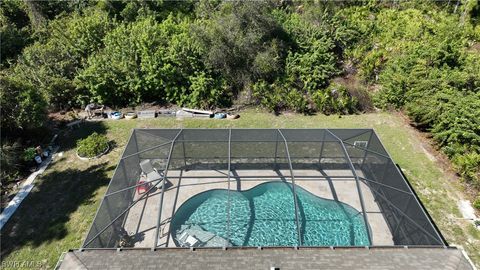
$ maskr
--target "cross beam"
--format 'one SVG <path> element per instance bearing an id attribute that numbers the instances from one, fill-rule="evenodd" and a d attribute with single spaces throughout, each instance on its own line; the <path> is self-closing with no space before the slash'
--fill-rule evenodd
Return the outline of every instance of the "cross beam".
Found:
<path id="1" fill-rule="evenodd" d="M 227 240 L 230 241 L 230 211 L 231 203 L 230 196 L 231 182 L 230 184 L 231 178 L 231 136 L 232 132 L 230 128 L 229 127 L 228 140 L 228 176 L 227 183 L 228 181 L 227 209 L 227 225 L 226 223 L 227 229 Z"/>
<path id="2" fill-rule="evenodd" d="M 297 229 L 299 246 L 302 246 L 302 242 L 301 229 L 299 222 L 298 215 L 298 201 L 297 199 L 295 187 L 296 187 L 295 181 L 295 177 L 293 172 L 293 168 L 291 160 L 287 141 L 280 129 L 276 129 L 281 136 L 284 142 L 290 171 L 292 183 L 292 188 L 294 201 L 295 211 L 295 218 Z"/>
<path id="3" fill-rule="evenodd" d="M 340 144 L 352 173 L 354 176 L 356 184 L 358 194 L 362 210 L 362 212 L 366 228 L 366 230 L 370 245 L 372 245 L 372 239 L 368 224 L 368 220 L 366 214 L 363 197 L 360 185 L 359 180 L 352 162 L 349 156 L 345 146 L 342 140 L 328 129 L 326 129 L 327 132 L 337 139 Z"/>
<path id="4" fill-rule="evenodd" d="M 172 141 L 171 144 L 169 152 L 166 166 L 163 175 L 162 189 L 160 201 L 159 206 L 157 222 L 155 235 L 155 239 L 153 249 L 157 248 L 160 227 L 162 210 L 163 206 L 164 197 L 165 189 L 165 183 L 167 179 L 168 169 L 169 171 L 170 162 L 173 150 L 176 140 L 183 131 L 183 129 L 181 129 L 176 135 Z"/>

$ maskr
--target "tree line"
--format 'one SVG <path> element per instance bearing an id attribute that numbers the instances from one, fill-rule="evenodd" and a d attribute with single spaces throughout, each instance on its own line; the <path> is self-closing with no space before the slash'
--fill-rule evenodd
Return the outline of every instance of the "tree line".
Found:
<path id="1" fill-rule="evenodd" d="M 3 135 L 42 126 L 45 122 L 47 112 L 81 107 L 93 101 L 116 107 L 124 107 L 151 101 L 203 108 L 228 107 L 235 103 L 245 103 L 263 107 L 273 112 L 288 110 L 303 113 L 347 114 L 360 112 L 370 107 L 403 110 L 418 128 L 430 132 L 440 148 L 450 157 L 461 175 L 471 184 L 480 186 L 480 30 L 478 23 L 480 9 L 478 1 L 468 0 L 446 2 L 410 1 L 313 2 L 309 1 L 125 1 L 32 1 L 6 0 L 1 2 L 0 29 L 2 38 L 0 72 Z M 361 83 L 347 86 L 335 79 L 351 76 Z"/>

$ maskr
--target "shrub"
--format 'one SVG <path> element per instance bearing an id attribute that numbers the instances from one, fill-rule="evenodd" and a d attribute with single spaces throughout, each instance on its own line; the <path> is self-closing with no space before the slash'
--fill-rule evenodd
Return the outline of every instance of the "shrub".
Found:
<path id="1" fill-rule="evenodd" d="M 99 134 L 95 132 L 91 134 L 91 135 L 84 139 L 80 140 L 77 141 L 77 152 L 79 156 L 83 157 L 92 158 L 101 154 L 107 149 L 108 145 L 108 139 L 103 135 Z"/>
<path id="2" fill-rule="evenodd" d="M 11 67 L 15 75 L 21 81 L 35 86 L 36 91 L 42 93 L 47 100 L 50 107 L 54 109 L 67 109 L 73 106 L 77 106 L 81 104 L 80 99 L 85 93 L 85 89 L 78 87 L 74 79 L 78 71 L 82 69 L 87 56 L 92 54 L 101 48 L 103 43 L 103 39 L 106 34 L 114 25 L 105 12 L 91 10 L 82 15 L 74 12 L 71 16 L 58 18 L 48 24 L 48 35 L 25 48 L 15 64 Z"/>
<path id="3" fill-rule="evenodd" d="M 474 202 L 473 204 L 473 208 L 474 206 L 475 208 L 480 210 L 480 196 L 477 196 L 477 197 Z"/>
<path id="4" fill-rule="evenodd" d="M 285 103 L 282 97 L 276 90 L 275 84 L 269 84 L 264 81 L 260 81 L 253 85 L 253 97 L 257 99 L 261 106 L 264 107 L 271 112 L 277 113 L 283 109 Z"/>
<path id="5" fill-rule="evenodd" d="M 34 159 L 36 155 L 36 151 L 35 148 L 31 147 L 26 149 L 25 149 L 23 153 L 22 158 L 25 162 L 29 162 L 33 160 Z"/>
<path id="6" fill-rule="evenodd" d="M 287 82 L 276 81 L 275 83 L 269 84 L 264 81 L 260 81 L 253 85 L 253 97 L 257 99 L 261 106 L 266 108 L 272 112 L 278 113 L 283 110 L 290 110 L 301 113 L 310 113 L 309 99 L 307 94 L 303 93 L 297 89 L 293 87 Z"/>
<path id="7" fill-rule="evenodd" d="M 345 114 L 352 113 L 356 111 L 357 107 L 357 102 L 356 98 L 352 97 L 345 86 L 337 84 L 333 84 L 326 89 L 322 90 L 318 90 L 312 95 L 312 99 L 316 106 L 318 111 L 328 114 L 334 113 Z"/>
<path id="8" fill-rule="evenodd" d="M 459 23 L 458 17 L 439 10 L 433 11 L 425 6 L 414 5 L 397 10 L 386 8 L 368 10 L 363 8 L 361 13 L 356 12 L 358 8 L 354 7 L 341 12 L 345 17 L 344 22 L 362 36 L 355 45 L 350 47 L 345 54 L 350 61 L 356 63 L 360 74 L 367 82 L 377 81 L 381 85 L 374 97 L 375 104 L 382 108 L 404 109 L 417 127 L 425 131 L 431 132 L 433 138 L 439 146 L 452 160 L 454 165 L 464 180 L 480 188 L 480 68 L 480 58 L 477 51 L 470 49 L 475 42 L 475 31 L 470 24 Z"/>
<path id="9" fill-rule="evenodd" d="M 274 19 L 271 13 L 273 5 L 268 2 L 232 1 L 222 1 L 217 8 L 219 12 L 210 12 L 211 20 L 198 20 L 193 26 L 193 35 L 200 45 L 203 60 L 207 65 L 227 79 L 232 87 L 237 91 L 249 86 L 256 79 L 266 79 L 282 72 L 283 68 L 284 40 L 285 34 L 280 26 Z"/>
<path id="10" fill-rule="evenodd" d="M 225 83 L 224 81 L 217 80 L 208 74 L 204 72 L 199 72 L 189 77 L 189 79 L 191 84 L 188 92 L 181 96 L 181 98 L 178 102 L 181 104 L 188 106 L 202 108 L 212 108 L 219 105 L 230 105 L 230 98 L 227 93 Z"/>
<path id="11" fill-rule="evenodd" d="M 0 73 L 0 95 L 1 127 L 4 131 L 23 131 L 32 129 L 43 126 L 46 120 L 46 108 L 47 104 L 44 98 L 34 86 L 24 82 L 19 78 L 7 73 Z"/>
<path id="12" fill-rule="evenodd" d="M 0 149 L 0 164 L 2 168 L 0 173 L 1 185 L 4 186 L 10 181 L 14 180 L 19 174 L 23 166 L 23 159 L 22 146 L 20 141 L 10 142 L 3 140 Z"/>
<path id="13" fill-rule="evenodd" d="M 334 40 L 330 36 L 332 35 L 323 23 L 318 26 L 318 22 L 312 22 L 304 18 L 297 14 L 292 14 L 284 23 L 284 27 L 295 43 L 294 49 L 289 51 L 288 55 L 285 61 L 285 71 L 288 77 L 295 80 L 299 83 L 302 90 L 312 93 L 316 90 L 327 86 L 330 78 L 334 75 L 338 74 L 339 70 L 336 65 L 337 59 L 334 52 L 335 46 Z"/>

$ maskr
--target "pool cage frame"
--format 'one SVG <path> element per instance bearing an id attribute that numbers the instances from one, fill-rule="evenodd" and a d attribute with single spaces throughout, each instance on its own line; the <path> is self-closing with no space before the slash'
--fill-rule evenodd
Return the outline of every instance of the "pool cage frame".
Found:
<path id="1" fill-rule="evenodd" d="M 227 176 L 195 176 L 195 178 L 224 178 L 230 194 L 232 181 L 239 178 L 244 182 L 252 179 L 269 181 L 273 176 L 256 175 L 249 177 L 237 177 L 232 174 L 236 169 L 251 168 L 285 169 L 290 175 L 283 176 L 292 186 L 293 200 L 298 243 L 297 247 L 303 246 L 295 181 L 322 181 L 340 179 L 354 181 L 361 208 L 360 212 L 366 225 L 370 247 L 378 246 L 373 243 L 360 183 L 368 186 L 381 210 L 392 235 L 395 246 L 427 246 L 444 247 L 448 245 L 401 171 L 391 158 L 373 129 L 134 129 L 117 166 L 87 236 L 82 245 L 82 249 L 118 248 L 118 242 L 129 210 L 152 190 L 161 184 L 160 196 L 153 249 L 164 248 L 158 245 L 159 235 L 163 225 L 161 220 L 165 194 L 167 180 L 185 176 L 170 176 L 168 170 L 185 170 L 226 169 Z M 154 159 L 159 161 L 163 168 L 159 170 L 161 178 L 149 181 L 151 185 L 143 195 L 134 200 L 135 189 L 142 184 L 137 183 L 141 173 L 139 162 L 145 159 Z M 295 171 L 305 167 L 323 167 L 345 168 L 350 171 L 351 175 L 325 175 L 324 177 L 295 175 Z M 227 229 L 230 222 L 230 195 L 227 201 Z M 362 171 L 362 177 L 357 171 Z"/>

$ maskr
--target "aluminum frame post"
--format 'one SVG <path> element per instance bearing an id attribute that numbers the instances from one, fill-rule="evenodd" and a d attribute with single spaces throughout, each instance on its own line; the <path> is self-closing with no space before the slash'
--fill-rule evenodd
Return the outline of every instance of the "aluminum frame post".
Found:
<path id="1" fill-rule="evenodd" d="M 328 129 L 325 130 L 330 133 L 333 137 L 337 139 L 340 144 L 346 158 L 349 166 L 356 181 L 357 192 L 359 197 L 362 212 L 366 228 L 367 234 L 369 240 L 370 246 L 373 245 L 368 220 L 366 214 L 364 202 L 359 179 L 356 173 L 355 169 L 346 149 L 345 145 L 344 145 L 342 140 Z"/>
<path id="2" fill-rule="evenodd" d="M 163 204 L 165 189 L 165 182 L 168 180 L 167 176 L 170 164 L 170 162 L 173 150 L 176 140 L 183 131 L 183 129 L 181 129 L 177 134 L 173 140 L 172 140 L 167 161 L 167 162 L 163 175 L 162 189 L 160 201 L 159 206 L 157 222 L 155 236 L 154 244 L 153 249 L 155 249 L 158 245 L 158 240 L 160 227 Z M 168 246 L 168 243 L 165 244 Z"/>
<path id="3" fill-rule="evenodd" d="M 280 134 L 283 139 L 285 145 L 287 158 L 288 160 L 291 177 L 292 183 L 292 188 L 294 201 L 295 211 L 295 218 L 297 227 L 298 239 L 299 246 L 302 246 L 302 239 L 301 230 L 298 217 L 298 202 L 296 194 L 296 190 L 295 177 L 293 171 L 293 167 L 292 165 L 287 141 L 280 129 L 277 129 L 279 134 Z"/>
<path id="4" fill-rule="evenodd" d="M 228 173 L 227 180 L 228 184 L 227 199 L 227 236 L 229 242 L 230 240 L 230 214 L 231 202 L 230 198 L 231 186 L 231 132 L 232 134 L 231 128 L 229 128 L 228 141 Z"/>

